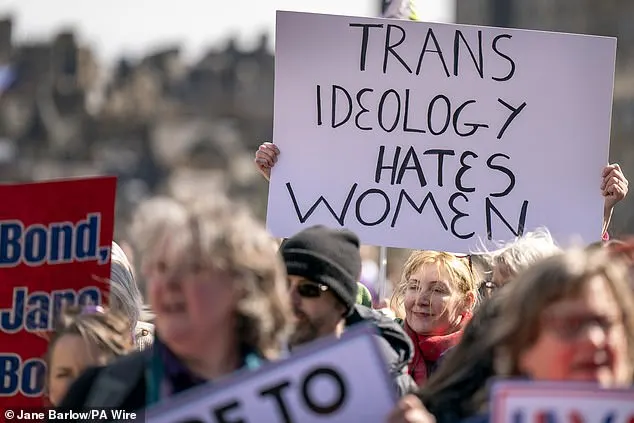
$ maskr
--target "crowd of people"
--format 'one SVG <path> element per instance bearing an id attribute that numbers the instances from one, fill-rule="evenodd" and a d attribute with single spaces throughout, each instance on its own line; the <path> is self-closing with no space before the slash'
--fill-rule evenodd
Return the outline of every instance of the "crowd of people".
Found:
<path id="1" fill-rule="evenodd" d="M 488 405 L 491 380 L 521 378 L 533 380 L 592 381 L 603 387 L 631 387 L 634 381 L 634 285 L 631 272 L 634 247 L 626 240 L 609 239 L 608 230 L 613 207 L 628 194 L 628 182 L 618 165 L 608 165 L 600 177 L 605 204 L 603 241 L 568 251 L 558 247 L 546 228 L 530 232 L 491 251 L 477 251 L 464 255 L 434 251 L 412 251 L 385 307 L 379 309 L 361 282 L 362 264 L 360 238 L 350 230 L 311 226 L 285 240 L 275 240 L 245 207 L 220 194 L 185 198 L 155 198 L 142 205 L 130 231 L 131 246 L 126 250 L 113 242 L 109 305 L 65 310 L 49 345 L 46 384 L 47 401 L 62 411 L 102 406 L 139 411 L 193 388 L 241 370 L 254 371 L 267 364 L 293 355 L 294 351 L 320 338 L 339 337 L 357 323 L 371 324 L 399 401 L 385 422 L 489 422 Z M 255 154 L 255 164 L 267 179 L 281 151 L 274 144 L 264 143 Z M 135 279 L 140 273 L 147 283 L 147 306 Z M 128 259 L 133 253 L 139 260 Z"/>

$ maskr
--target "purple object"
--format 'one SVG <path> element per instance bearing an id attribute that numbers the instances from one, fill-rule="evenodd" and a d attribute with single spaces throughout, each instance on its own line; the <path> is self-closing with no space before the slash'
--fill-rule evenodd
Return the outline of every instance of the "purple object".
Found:
<path id="1" fill-rule="evenodd" d="M 103 307 L 99 305 L 89 305 L 82 307 L 82 309 L 80 314 L 82 315 L 91 314 L 105 313 L 105 311 Z"/>

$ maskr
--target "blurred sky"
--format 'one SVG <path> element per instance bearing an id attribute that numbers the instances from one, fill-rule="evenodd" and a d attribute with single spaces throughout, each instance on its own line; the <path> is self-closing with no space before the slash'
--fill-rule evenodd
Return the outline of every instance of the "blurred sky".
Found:
<path id="1" fill-rule="evenodd" d="M 122 55 L 140 56 L 155 48 L 166 45 L 180 45 L 187 56 L 192 57 L 199 55 L 204 48 L 221 43 L 234 33 L 242 45 L 249 48 L 263 31 L 268 31 L 273 42 L 275 15 L 275 9 L 360 16 L 377 16 L 379 5 L 379 0 L 0 0 L 0 16 L 10 13 L 14 16 L 16 42 L 28 39 L 46 39 L 65 27 L 75 27 L 80 41 L 90 45 L 101 60 L 110 61 Z M 417 7 L 423 20 L 449 22 L 454 18 L 454 0 L 417 0 Z"/>

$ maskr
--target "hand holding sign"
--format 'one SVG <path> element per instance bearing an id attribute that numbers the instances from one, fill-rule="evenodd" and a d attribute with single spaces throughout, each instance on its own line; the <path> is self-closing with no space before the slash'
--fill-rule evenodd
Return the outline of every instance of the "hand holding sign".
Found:
<path id="1" fill-rule="evenodd" d="M 615 204 L 624 199 L 627 194 L 629 183 L 625 177 L 619 165 L 620 164 L 610 164 L 604 168 L 602 175 L 602 182 L 601 187 L 602 193 L 605 198 L 605 209 L 607 210 L 613 208 Z"/>
<path id="2" fill-rule="evenodd" d="M 544 32 L 286 12 L 277 12 L 274 140 L 288 159 L 276 165 L 276 177 L 270 186 L 267 225 L 275 237 L 288 237 L 304 227 L 317 224 L 354 230 L 364 243 L 392 247 L 468 252 L 494 240 L 507 240 L 539 227 L 548 226 L 556 240 L 564 244 L 576 238 L 590 242 L 601 238 L 602 200 L 593 185 L 607 161 L 616 43 L 616 39 Z M 562 191 L 574 216 L 552 208 L 560 201 Z M 623 192 L 621 183 L 610 191 L 616 200 Z"/>
<path id="3" fill-rule="evenodd" d="M 280 153 L 278 147 L 274 144 L 269 142 L 265 142 L 260 146 L 256 152 L 254 161 L 259 172 L 264 176 L 267 181 L 270 179 L 270 175 L 271 169 L 275 164 Z"/>

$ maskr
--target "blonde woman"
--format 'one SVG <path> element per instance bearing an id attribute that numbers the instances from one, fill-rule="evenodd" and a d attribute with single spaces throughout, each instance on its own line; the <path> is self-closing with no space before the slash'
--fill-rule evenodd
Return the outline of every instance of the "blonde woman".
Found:
<path id="1" fill-rule="evenodd" d="M 501 378 L 528 378 L 533 380 L 594 382 L 605 388 L 630 387 L 634 380 L 634 295 L 629 287 L 630 277 L 627 265 L 603 249 L 571 251 L 545 259 L 521 274 L 514 283 L 507 286 L 490 334 L 494 346 L 494 373 Z M 389 419 L 390 423 L 404 422 L 414 423 L 430 421 L 417 417 L 412 410 L 426 411 L 419 399 L 411 397 L 406 402 L 409 416 L 403 410 L 404 404 L 398 407 Z M 480 407 L 484 414 L 468 419 L 469 423 L 488 422 L 486 395 L 480 395 L 484 400 Z M 487 389 L 483 382 L 481 390 Z"/>
<path id="2" fill-rule="evenodd" d="M 397 286 L 391 300 L 391 308 L 403 316 L 403 326 L 415 345 L 415 354 L 408 370 L 418 385 L 423 385 L 428 379 L 441 355 L 459 342 L 464 327 L 470 319 L 477 300 L 477 279 L 472 269 L 470 258 L 444 252 L 426 251 L 414 251 L 405 263 L 401 280 Z"/>
<path id="3" fill-rule="evenodd" d="M 161 200 L 161 210 L 153 220 L 152 214 L 136 232 L 143 272 L 147 280 L 150 303 L 155 314 L 155 340 L 151 349 L 134 354 L 107 367 L 89 369 L 72 387 L 60 408 L 74 410 L 85 407 L 111 407 L 129 410 L 140 410 L 182 392 L 242 369 L 246 371 L 257 369 L 262 363 L 279 357 L 283 341 L 288 337 L 291 314 L 284 267 L 269 233 L 246 210 L 216 193 L 201 196 L 191 201 Z"/>

